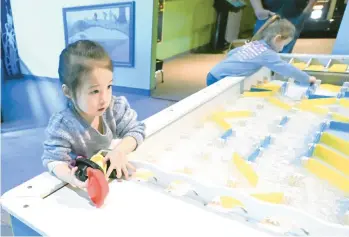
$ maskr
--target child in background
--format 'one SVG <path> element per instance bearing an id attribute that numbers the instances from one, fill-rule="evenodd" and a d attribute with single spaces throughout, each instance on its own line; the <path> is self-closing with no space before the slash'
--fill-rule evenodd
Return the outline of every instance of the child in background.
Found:
<path id="1" fill-rule="evenodd" d="M 59 179 L 79 188 L 86 188 L 86 182 L 82 182 L 75 177 L 77 167 L 71 168 L 69 164 L 79 156 L 89 158 L 100 150 L 109 148 L 113 138 L 118 138 L 122 139 L 118 145 L 106 155 L 105 163 L 109 159 L 111 164 L 107 172 L 107 178 L 115 168 L 119 179 L 123 173 L 127 179 L 129 169 L 134 170 L 133 166 L 129 163 L 126 156 L 140 145 L 145 137 L 145 125 L 137 120 L 137 113 L 131 109 L 129 104 L 125 97 L 112 97 L 113 66 L 110 58 L 103 48 L 97 43 L 86 40 L 81 40 L 69 45 L 60 55 L 58 72 L 64 95 L 68 98 L 68 108 L 51 116 L 46 132 L 48 137 L 44 143 L 44 152 L 42 157 L 43 165 Z"/>
<path id="2" fill-rule="evenodd" d="M 256 38 L 261 38 L 261 39 L 253 41 L 243 46 L 234 49 L 229 52 L 226 59 L 225 59 L 213 68 L 207 75 L 207 86 L 211 85 L 227 76 L 239 77 L 240 76 L 250 76 L 256 72 L 264 66 L 277 73 L 285 77 L 291 77 L 293 78 L 302 85 L 308 85 L 315 82 L 316 78 L 311 76 L 291 65 L 282 59 L 278 54 L 283 48 L 286 45 L 293 39 L 295 32 L 295 26 L 286 19 L 278 19 L 273 22 L 271 21 L 257 33 Z"/>

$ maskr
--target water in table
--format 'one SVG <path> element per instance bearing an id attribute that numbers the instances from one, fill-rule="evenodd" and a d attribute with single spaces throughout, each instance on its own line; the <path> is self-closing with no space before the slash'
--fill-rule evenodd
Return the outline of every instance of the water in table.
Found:
<path id="1" fill-rule="evenodd" d="M 225 131 L 212 121 L 207 121 L 199 126 L 195 126 L 181 134 L 177 143 L 171 144 L 171 148 L 155 158 L 157 165 L 169 171 L 181 172 L 207 184 L 235 188 L 239 188 L 269 192 L 282 192 L 285 196 L 285 204 L 296 207 L 320 218 L 331 222 L 340 223 L 341 221 L 338 215 L 338 201 L 346 195 L 325 182 L 313 176 L 301 166 L 299 160 L 302 154 L 306 152 L 309 143 L 321 124 L 325 119 L 327 115 L 319 115 L 305 111 L 290 111 L 269 103 L 267 98 L 242 97 L 232 103 L 225 105 L 224 111 L 253 111 L 253 116 L 241 118 L 226 118 L 233 131 L 232 136 L 222 140 L 221 136 Z M 267 149 L 263 150 L 254 162 L 248 162 L 259 176 L 259 180 L 256 187 L 251 186 L 243 177 L 237 168 L 233 165 L 232 158 L 235 152 L 245 159 L 256 149 L 266 135 L 273 135 L 272 143 Z M 301 98 L 300 94 L 304 93 L 304 88 L 298 88 L 292 85 L 283 97 L 278 95 L 279 99 L 289 103 L 293 103 Z M 280 129 L 279 123 L 285 115 L 289 117 L 287 124 Z M 337 108 L 336 112 L 340 113 L 348 108 Z"/>

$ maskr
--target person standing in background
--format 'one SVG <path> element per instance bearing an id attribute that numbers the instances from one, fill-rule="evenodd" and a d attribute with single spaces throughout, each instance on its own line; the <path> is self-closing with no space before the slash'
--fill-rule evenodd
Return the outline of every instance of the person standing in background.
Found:
<path id="1" fill-rule="evenodd" d="M 296 42 L 299 37 L 301 32 L 303 29 L 305 20 L 309 17 L 313 7 L 316 4 L 317 0 L 251 0 L 251 4 L 256 16 L 257 20 L 254 29 L 254 34 L 258 31 L 271 16 L 278 14 L 281 18 L 285 18 L 294 24 L 296 28 L 296 32 L 293 40 L 287 45 L 284 48 L 280 53 L 291 53 Z"/>

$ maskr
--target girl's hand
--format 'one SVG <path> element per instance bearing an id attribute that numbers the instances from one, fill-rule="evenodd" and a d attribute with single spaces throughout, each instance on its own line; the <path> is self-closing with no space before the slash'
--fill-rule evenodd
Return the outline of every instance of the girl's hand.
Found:
<path id="1" fill-rule="evenodd" d="M 311 76 L 309 78 L 309 83 L 315 83 L 317 79 L 315 78 L 317 77 Z"/>
<path id="2" fill-rule="evenodd" d="M 84 182 L 83 182 L 76 178 L 75 174 L 78 168 L 79 167 L 73 167 L 71 170 L 71 181 L 69 182 L 73 187 L 77 187 L 81 189 L 85 189 L 87 186 L 87 184 L 88 180 L 87 180 Z"/>
<path id="3" fill-rule="evenodd" d="M 136 170 L 134 166 L 128 162 L 128 160 L 126 154 L 122 150 L 118 149 L 114 149 L 107 154 L 104 161 L 106 162 L 110 159 L 110 165 L 107 171 L 106 176 L 107 177 L 109 177 L 111 173 L 115 168 L 116 170 L 117 177 L 119 180 L 122 176 L 122 174 L 124 174 L 127 181 L 129 178 L 129 174 L 128 169 L 130 169 L 134 172 Z"/>

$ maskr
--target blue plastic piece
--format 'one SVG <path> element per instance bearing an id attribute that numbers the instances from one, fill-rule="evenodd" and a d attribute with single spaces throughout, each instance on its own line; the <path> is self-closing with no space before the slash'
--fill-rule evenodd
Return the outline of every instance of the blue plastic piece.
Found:
<path id="1" fill-rule="evenodd" d="M 271 136 L 267 136 L 261 143 L 261 147 L 264 148 L 266 148 L 270 145 L 271 141 Z"/>
<path id="2" fill-rule="evenodd" d="M 286 92 L 288 87 L 288 82 L 284 82 L 286 83 L 283 83 L 280 89 L 280 93 L 283 95 L 285 95 Z"/>
<path id="3" fill-rule="evenodd" d="M 233 135 L 233 133 L 232 129 L 228 129 L 226 132 L 225 130 L 225 133 L 220 137 L 225 140 L 229 137 Z"/>
<path id="4" fill-rule="evenodd" d="M 321 123 L 320 127 L 319 131 L 320 130 L 319 132 L 321 133 L 327 129 L 328 127 L 328 126 L 327 122 L 322 122 L 324 123 Z"/>
<path id="5" fill-rule="evenodd" d="M 247 160 L 253 162 L 255 161 L 258 156 L 260 152 L 260 148 L 258 148 L 251 154 L 250 154 Z"/>
<path id="6" fill-rule="evenodd" d="M 349 123 L 339 122 L 335 121 L 331 121 L 330 124 L 329 129 L 336 130 L 344 132 L 348 132 L 349 134 Z"/>
<path id="7" fill-rule="evenodd" d="M 252 92 L 256 92 L 267 91 L 271 91 L 271 90 L 260 88 L 251 88 L 250 91 Z"/>
<path id="8" fill-rule="evenodd" d="M 349 96 L 349 91 L 348 91 L 344 93 L 344 97 L 348 98 Z"/>
<path id="9" fill-rule="evenodd" d="M 317 94 L 312 94 L 308 96 L 308 99 L 314 99 L 329 98 L 334 98 L 334 96 L 319 95 Z"/>
<path id="10" fill-rule="evenodd" d="M 280 122 L 279 124 L 280 126 L 284 126 L 289 120 L 289 117 L 288 116 L 284 116 Z"/>
<path id="11" fill-rule="evenodd" d="M 29 227 L 25 224 L 16 218 L 11 215 L 11 222 L 13 231 L 13 235 L 16 236 L 42 236 L 42 235 L 36 232 L 36 231 Z"/>
<path id="12" fill-rule="evenodd" d="M 321 132 L 317 132 L 314 139 L 313 143 L 319 143 L 320 139 L 322 135 L 322 133 Z"/>
<path id="13" fill-rule="evenodd" d="M 311 157 L 313 154 L 315 148 L 315 144 L 311 146 L 308 150 L 306 154 L 307 157 Z"/>

